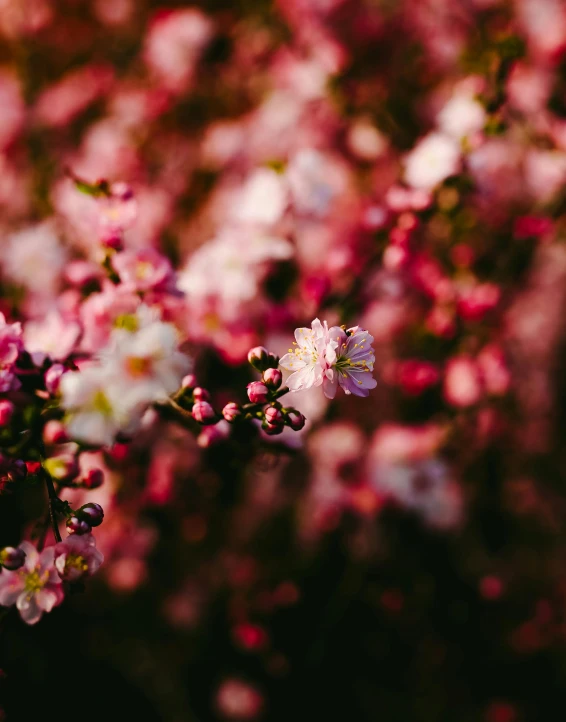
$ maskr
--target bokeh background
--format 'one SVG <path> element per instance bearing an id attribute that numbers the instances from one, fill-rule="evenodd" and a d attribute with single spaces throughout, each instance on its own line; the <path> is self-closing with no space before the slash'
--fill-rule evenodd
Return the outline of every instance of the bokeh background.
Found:
<path id="1" fill-rule="evenodd" d="M 79 719 L 181 722 L 340 720 L 356 722 L 548 722 L 563 719 L 566 702 L 566 418 L 566 246 L 566 5 L 560 0 L 208 0 L 192 3 L 143 0 L 0 0 L 0 307 L 8 318 L 26 320 L 26 345 L 56 349 L 90 330 L 76 298 L 98 301 L 95 240 L 87 199 L 76 192 L 68 176 L 128 182 L 137 197 L 138 218 L 126 237 L 129 248 L 159 248 L 173 262 L 186 297 L 172 301 L 171 313 L 187 332 L 198 378 L 220 404 L 240 396 L 251 376 L 245 354 L 257 342 L 284 354 L 296 327 L 320 318 L 368 328 L 375 338 L 377 387 L 367 400 L 343 396 L 329 404 L 317 388 L 295 398 L 310 421 L 304 431 L 255 446 L 219 440 L 206 449 L 176 425 L 157 421 L 130 444 L 120 444 L 91 462 L 105 465 L 106 483 L 90 499 L 103 503 L 107 519 L 96 535 L 107 562 L 86 589 L 30 629 L 13 614 L 4 619 L 0 638 L 2 719 L 12 721 L 72 715 Z M 30 527 L 39 499 L 0 496 L 0 542 L 7 543 Z"/>

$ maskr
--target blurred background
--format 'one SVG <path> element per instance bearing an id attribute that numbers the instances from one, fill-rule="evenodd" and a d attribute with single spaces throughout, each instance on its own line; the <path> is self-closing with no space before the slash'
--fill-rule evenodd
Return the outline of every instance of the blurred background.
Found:
<path id="1" fill-rule="evenodd" d="M 562 0 L 169 0 L 0 0 L 0 310 L 11 320 L 25 320 L 27 348 L 56 349 L 81 337 L 84 349 L 97 350 L 93 314 L 104 313 L 104 297 L 95 271 L 96 245 L 88 197 L 77 194 L 68 176 L 126 182 L 134 191 L 139 213 L 125 240 L 131 249 L 159 249 L 172 261 L 186 297 L 171 299 L 169 313 L 188 338 L 198 380 L 211 391 L 217 405 L 240 398 L 252 376 L 245 361 L 248 349 L 259 343 L 285 354 L 295 328 L 319 318 L 367 328 L 375 339 L 377 388 L 365 399 L 341 396 L 329 404 L 318 388 L 292 398 L 310 421 L 304 431 L 255 444 L 213 438 L 208 448 L 174 424 L 150 423 L 135 440 L 82 461 L 105 466 L 106 483 L 88 498 L 104 505 L 107 519 L 96 535 L 107 562 L 88 588 L 29 628 L 12 612 L 1 621 L 0 652 L 1 719 L 16 722 L 58 713 L 92 719 L 187 722 L 322 720 L 369 722 L 549 722 L 562 719 L 566 698 L 566 383 L 566 245 L 566 6 Z M 0 544 L 27 533 L 42 498 L 0 495 Z"/>

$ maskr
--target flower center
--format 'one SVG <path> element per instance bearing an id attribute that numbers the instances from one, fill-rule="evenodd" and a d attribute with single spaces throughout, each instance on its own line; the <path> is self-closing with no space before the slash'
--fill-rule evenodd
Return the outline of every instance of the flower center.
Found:
<path id="1" fill-rule="evenodd" d="M 150 371 L 151 367 L 151 360 L 145 357 L 139 357 L 131 356 L 126 358 L 126 365 L 128 372 L 131 376 L 138 377 L 147 375 Z"/>
<path id="2" fill-rule="evenodd" d="M 98 390 L 94 396 L 92 400 L 92 405 L 93 409 L 102 415 L 108 417 L 112 415 L 112 407 L 107 397 L 102 390 Z"/>
<path id="3" fill-rule="evenodd" d="M 81 572 L 84 573 L 88 572 L 88 565 L 85 559 L 82 555 L 75 555 L 71 554 L 66 557 L 65 564 L 66 569 L 76 569 Z"/>
<path id="4" fill-rule="evenodd" d="M 137 317 L 133 314 L 121 314 L 115 319 L 114 324 L 114 328 L 121 328 L 132 333 L 138 330 L 139 326 Z"/>
<path id="5" fill-rule="evenodd" d="M 24 590 L 29 594 L 34 594 L 42 589 L 45 585 L 47 581 L 49 576 L 49 572 L 45 571 L 41 576 L 38 571 L 34 570 L 33 572 L 27 574 L 25 580 L 25 585 Z"/>

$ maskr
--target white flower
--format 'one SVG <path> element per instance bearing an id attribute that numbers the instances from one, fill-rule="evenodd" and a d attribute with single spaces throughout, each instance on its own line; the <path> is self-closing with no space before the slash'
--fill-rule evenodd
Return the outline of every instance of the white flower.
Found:
<path id="1" fill-rule="evenodd" d="M 182 378 L 189 370 L 190 363 L 188 357 L 178 350 L 179 341 L 178 332 L 172 324 L 155 320 L 132 331 L 122 328 L 113 329 L 109 345 L 103 356 L 103 362 L 113 368 L 121 388 L 125 404 L 129 407 L 136 407 L 140 404 L 149 404 L 156 401 L 163 401 L 171 394 L 179 389 Z"/>
<path id="2" fill-rule="evenodd" d="M 312 322 L 310 329 L 305 327 L 295 329 L 296 349 L 289 349 L 289 353 L 283 356 L 280 361 L 281 367 L 292 372 L 286 382 L 288 387 L 292 391 L 298 391 L 323 384 L 324 374 L 327 367 L 325 355 L 329 343 L 334 347 L 338 346 L 337 342 L 329 342 L 328 335 L 328 327 L 326 323 L 322 324 L 318 318 Z"/>
<path id="3" fill-rule="evenodd" d="M 448 177 L 457 173 L 460 167 L 461 149 L 455 140 L 441 133 L 431 133 L 422 139 L 410 153 L 405 157 L 405 181 L 414 188 L 430 190 Z"/>
<path id="4" fill-rule="evenodd" d="M 60 276 L 67 260 L 67 254 L 58 237 L 51 223 L 46 222 L 26 228 L 9 236 L 7 244 L 2 250 L 2 264 L 7 275 L 14 281 L 24 286 L 31 291 L 44 296 L 53 295 L 57 290 Z"/>
<path id="5" fill-rule="evenodd" d="M 112 366 L 93 365 L 74 372 L 65 373 L 61 379 L 60 386 L 62 397 L 61 405 L 68 412 L 64 423 L 71 438 L 75 438 L 94 445 L 111 445 L 114 441 L 116 434 L 121 431 L 127 433 L 133 431 L 140 422 L 143 410 L 140 404 L 133 406 Z"/>
<path id="6" fill-rule="evenodd" d="M 274 171 L 266 168 L 262 168 L 254 172 L 244 186 L 237 198 L 237 204 L 235 209 L 235 219 L 245 223 L 254 223 L 270 225 L 277 223 L 282 217 L 288 202 L 287 193 L 281 176 Z"/>
<path id="7" fill-rule="evenodd" d="M 437 116 L 437 120 L 439 127 L 442 132 L 456 140 L 460 140 L 477 132 L 482 130 L 486 121 L 486 113 L 484 107 L 471 94 L 462 92 L 456 92 L 444 106 Z"/>

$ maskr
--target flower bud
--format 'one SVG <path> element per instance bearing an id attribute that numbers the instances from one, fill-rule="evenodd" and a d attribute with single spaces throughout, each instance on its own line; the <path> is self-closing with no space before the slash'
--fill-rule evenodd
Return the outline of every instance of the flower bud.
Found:
<path id="1" fill-rule="evenodd" d="M 274 425 L 265 423 L 262 424 L 262 428 L 265 433 L 269 435 L 278 435 L 282 433 L 284 429 L 284 425 Z"/>
<path id="2" fill-rule="evenodd" d="M 248 354 L 248 360 L 251 365 L 257 370 L 262 371 L 268 367 L 269 353 L 263 346 L 258 346 L 251 349 Z"/>
<path id="3" fill-rule="evenodd" d="M 10 422 L 14 413 L 15 408 L 13 403 L 6 399 L 2 399 L 0 402 L 0 427 L 7 426 Z"/>
<path id="4" fill-rule="evenodd" d="M 266 422 L 270 425 L 283 426 L 284 424 L 284 417 L 280 409 L 272 406 L 269 406 L 265 411 L 264 417 Z"/>
<path id="5" fill-rule="evenodd" d="M 53 419 L 47 422 L 43 430 L 43 439 L 45 443 L 49 445 L 60 444 L 67 442 L 69 439 L 65 426 L 62 422 Z"/>
<path id="6" fill-rule="evenodd" d="M 92 528 L 100 525 L 104 518 L 104 513 L 103 509 L 99 504 L 90 502 L 84 505 L 78 510 L 77 515 L 81 519 L 88 522 Z"/>
<path id="7" fill-rule="evenodd" d="M 210 401 L 210 394 L 206 389 L 196 386 L 193 391 L 193 396 L 195 401 Z"/>
<path id="8" fill-rule="evenodd" d="M 197 438 L 197 443 L 200 448 L 208 448 L 224 440 L 229 436 L 230 428 L 225 420 L 222 420 L 213 426 L 205 427 L 201 432 Z"/>
<path id="9" fill-rule="evenodd" d="M 181 389 L 191 389 L 195 387 L 197 383 L 195 374 L 188 374 L 182 379 L 181 384 Z"/>
<path id="10" fill-rule="evenodd" d="M 242 412 L 241 408 L 237 403 L 233 402 L 228 402 L 223 409 L 222 414 L 225 420 L 232 423 L 241 416 Z"/>
<path id="11" fill-rule="evenodd" d="M 252 403 L 256 403 L 260 404 L 264 403 L 268 400 L 269 394 L 269 389 L 264 383 L 257 381 L 249 383 L 247 387 L 247 391 L 249 399 Z"/>
<path id="12" fill-rule="evenodd" d="M 66 529 L 69 534 L 76 534 L 80 536 L 91 532 L 91 528 L 90 524 L 86 521 L 75 516 L 72 516 L 67 519 Z"/>
<path id="13" fill-rule="evenodd" d="M 81 480 L 82 486 L 90 490 L 98 488 L 103 485 L 104 479 L 104 475 L 101 469 L 97 468 L 90 468 L 86 473 Z"/>
<path id="14" fill-rule="evenodd" d="M 215 423 L 216 419 L 216 415 L 211 405 L 206 401 L 198 401 L 193 405 L 192 412 L 193 418 L 199 423 L 207 425 Z"/>
<path id="15" fill-rule="evenodd" d="M 305 425 L 306 421 L 306 417 L 295 409 L 289 409 L 287 412 L 287 423 L 293 430 L 298 431 L 302 429 Z"/>
<path id="16" fill-rule="evenodd" d="M 66 370 L 62 364 L 56 363 L 49 368 L 45 373 L 44 378 L 46 389 L 50 394 L 55 394 L 58 392 L 61 378 Z"/>
<path id="17" fill-rule="evenodd" d="M 263 380 L 266 385 L 270 388 L 276 390 L 281 386 L 282 380 L 282 374 L 280 370 L 275 368 L 269 368 L 264 371 L 263 376 Z"/>
<path id="18" fill-rule="evenodd" d="M 21 549 L 8 546 L 0 551 L 0 565 L 1 565 L 8 570 L 13 571 L 18 569 L 23 566 L 26 556 L 25 552 Z"/>

